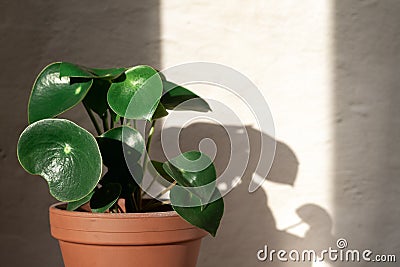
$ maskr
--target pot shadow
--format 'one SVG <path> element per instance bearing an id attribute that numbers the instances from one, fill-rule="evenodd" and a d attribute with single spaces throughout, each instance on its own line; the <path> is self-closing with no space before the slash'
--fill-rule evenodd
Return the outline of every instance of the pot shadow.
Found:
<path id="1" fill-rule="evenodd" d="M 214 162 L 218 176 L 225 171 L 230 177 L 241 177 L 240 181 L 235 188 L 224 197 L 225 207 L 224 215 L 219 229 L 216 238 L 206 237 L 203 241 L 198 263 L 199 267 L 230 266 L 292 266 L 312 266 L 311 262 L 296 262 L 262 261 L 257 260 L 257 251 L 268 245 L 268 249 L 284 249 L 288 251 L 295 249 L 299 250 L 310 249 L 321 250 L 327 248 L 333 242 L 334 238 L 331 233 L 332 229 L 332 219 L 324 209 L 314 204 L 303 205 L 297 209 L 297 214 L 304 224 L 308 224 L 308 230 L 303 238 L 282 230 L 277 229 L 275 219 L 268 205 L 268 199 L 266 193 L 261 188 L 252 193 L 248 192 L 249 183 L 255 173 L 262 177 L 266 177 L 263 171 L 267 170 L 269 165 L 268 158 L 261 159 L 261 167 L 257 167 L 261 151 L 261 141 L 265 149 L 272 149 L 275 140 L 266 134 L 262 133 L 250 126 L 245 127 L 248 137 L 250 147 L 243 140 L 243 128 L 235 126 L 223 126 L 207 123 L 194 123 L 182 129 L 175 127 L 164 129 L 162 134 L 174 138 L 179 135 L 179 147 L 182 152 L 193 150 L 200 150 L 209 155 L 212 150 L 216 151 Z M 295 154 L 290 147 L 282 142 L 276 141 L 276 150 L 271 169 L 267 177 L 268 181 L 285 185 L 294 186 L 299 164 Z M 157 160 L 164 161 L 166 157 L 162 150 L 160 132 L 156 131 L 153 140 L 151 157 Z M 244 173 L 241 164 L 231 164 L 227 170 L 232 150 L 231 145 L 236 147 L 233 151 L 239 151 L 235 157 L 236 163 L 249 157 Z M 215 147 L 202 143 L 206 138 L 213 140 Z"/>

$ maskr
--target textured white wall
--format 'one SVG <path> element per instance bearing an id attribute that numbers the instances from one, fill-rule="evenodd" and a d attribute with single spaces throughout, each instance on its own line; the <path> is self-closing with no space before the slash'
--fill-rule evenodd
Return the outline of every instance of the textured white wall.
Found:
<path id="1" fill-rule="evenodd" d="M 1 43 L 0 59 L 3 64 L 0 74 L 0 97 L 1 105 L 0 120 L 2 125 L 0 129 L 0 168 L 3 172 L 0 176 L 0 207 L 2 211 L 0 218 L 0 248 L 1 266 L 38 266 L 62 266 L 61 254 L 56 241 L 50 235 L 48 217 L 48 206 L 56 201 L 50 196 L 46 182 L 41 178 L 27 174 L 19 165 L 16 156 L 16 146 L 19 135 L 27 124 L 26 108 L 31 87 L 38 72 L 49 63 L 55 61 L 63 61 L 76 62 L 84 65 L 101 67 L 122 66 L 130 66 L 138 64 L 147 64 L 158 67 L 160 62 L 159 31 L 159 5 L 157 0 L 145 1 L 73 1 L 66 3 L 48 1 L 26 0 L 21 2 L 0 1 L 0 12 L 2 19 L 0 23 Z M 79 106 L 69 112 L 68 117 L 79 124 L 93 130 L 83 108 Z"/>
<path id="2" fill-rule="evenodd" d="M 378 253 L 398 252 L 400 248 L 400 232 L 397 227 L 399 219 L 400 161 L 400 123 L 399 92 L 400 78 L 398 71 L 400 64 L 400 16 L 400 1 L 338 1 L 335 6 L 335 85 L 335 132 L 334 136 L 335 146 L 335 231 L 348 238 L 355 247 L 370 248 Z"/>
<path id="3" fill-rule="evenodd" d="M 203 244 L 199 266 L 291 266 L 286 264 L 256 262 L 256 250 L 266 244 L 273 248 L 323 249 L 330 245 L 334 247 L 337 237 L 346 238 L 351 248 L 371 248 L 376 253 L 395 253 L 400 247 L 399 234 L 397 230 L 399 191 L 399 109 L 396 103 L 399 98 L 398 87 L 400 80 L 396 72 L 400 65 L 399 2 L 393 1 L 241 1 L 209 1 L 201 0 L 186 2 L 172 0 L 161 3 L 161 16 L 162 66 L 167 67 L 184 62 L 207 61 L 225 64 L 238 70 L 255 82 L 269 103 L 275 122 L 278 150 L 271 176 L 260 191 L 251 195 L 246 192 L 249 176 L 244 176 L 243 184 L 226 197 L 226 213 L 217 239 L 207 238 Z M 214 88 L 193 85 L 192 89 L 204 96 L 217 99 L 234 108 L 246 125 L 254 123 L 233 97 Z M 206 136 L 210 128 L 195 125 L 189 135 Z M 324 266 L 336 265 L 326 262 Z"/>
<path id="4" fill-rule="evenodd" d="M 256 251 L 266 244 L 273 248 L 322 249 L 341 237 L 347 238 L 351 248 L 372 248 L 378 253 L 391 253 L 400 251 L 399 211 L 400 165 L 400 111 L 399 107 L 400 61 L 400 0 L 385 0 L 291 1 L 287 0 L 211 1 L 202 0 L 184 1 L 81 1 L 57 2 L 25 0 L 23 4 L 3 1 L 0 6 L 2 20 L 0 31 L 2 35 L 0 57 L 3 67 L 0 73 L 1 112 L 0 169 L 1 246 L 0 253 L 3 266 L 61 266 L 61 259 L 56 243 L 49 235 L 47 209 L 54 200 L 49 196 L 45 182 L 24 172 L 18 165 L 15 152 L 18 135 L 26 125 L 26 104 L 35 74 L 47 63 L 56 60 L 65 60 L 97 67 L 119 65 L 150 64 L 159 67 L 168 67 L 185 62 L 206 61 L 221 63 L 234 68 L 246 75 L 258 86 L 268 102 L 275 121 L 277 153 L 271 173 L 263 188 L 248 195 L 247 186 L 252 173 L 259 143 L 253 120 L 236 99 L 224 91 L 206 86 L 190 86 L 201 95 L 219 100 L 236 109 L 249 131 L 253 157 L 240 185 L 226 197 L 226 213 L 217 238 L 207 238 L 203 244 L 198 266 L 291 266 L 276 262 L 272 264 L 256 262 Z M 195 148 L 202 137 L 213 137 L 220 149 L 217 161 L 220 171 L 226 164 L 229 145 L 221 128 L 206 123 L 199 123 L 187 128 L 182 135 L 183 150 Z M 86 124 L 84 113 L 74 111 L 69 114 L 76 122 Z M 269 143 L 272 138 L 265 133 L 262 140 Z M 340 263 L 328 263 L 332 266 L 344 266 Z M 310 262 L 295 266 L 311 266 Z M 235 125 L 227 125 L 235 130 Z"/>
<path id="5" fill-rule="evenodd" d="M 266 244 L 277 247 L 298 247 L 311 225 L 304 223 L 285 232 L 283 229 L 303 220 L 295 211 L 306 204 L 314 204 L 319 206 L 329 214 L 333 214 L 332 196 L 333 192 L 332 172 L 333 156 L 332 107 L 333 103 L 332 62 L 333 42 L 332 37 L 332 4 L 328 1 L 234 1 L 192 1 L 188 2 L 176 1 L 163 1 L 161 10 L 162 64 L 166 67 L 184 62 L 199 61 L 217 62 L 232 67 L 246 75 L 258 86 L 268 103 L 275 121 L 276 137 L 278 141 L 277 160 L 281 167 L 275 174 L 280 179 L 293 180 L 293 185 L 269 181 L 265 182 L 263 188 L 251 195 L 247 193 L 248 179 L 244 181 L 240 187 L 229 194 L 226 200 L 226 212 L 221 229 L 216 239 L 208 238 L 203 245 L 199 266 L 257 266 L 256 252 Z M 193 86 L 191 87 L 200 94 L 220 101 L 233 108 L 245 124 L 255 123 L 228 93 L 223 93 L 217 87 Z M 332 237 L 321 235 L 318 244 Z M 297 167 L 297 171 L 288 170 Z M 293 177 L 282 177 L 289 174 Z M 211 130 L 205 127 L 204 131 Z"/>

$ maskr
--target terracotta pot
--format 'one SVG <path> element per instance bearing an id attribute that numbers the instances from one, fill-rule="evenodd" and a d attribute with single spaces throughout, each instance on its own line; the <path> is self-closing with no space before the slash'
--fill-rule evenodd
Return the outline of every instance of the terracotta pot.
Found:
<path id="1" fill-rule="evenodd" d="M 175 211 L 148 213 L 107 213 L 97 214 L 85 212 L 66 211 L 62 203 L 50 206 L 50 223 L 52 236 L 59 240 L 65 267 L 103 267 L 116 266 L 120 267 L 129 266 L 154 267 L 158 266 L 169 267 L 192 267 L 196 266 L 201 240 L 208 233 L 191 225 L 178 216 Z"/>

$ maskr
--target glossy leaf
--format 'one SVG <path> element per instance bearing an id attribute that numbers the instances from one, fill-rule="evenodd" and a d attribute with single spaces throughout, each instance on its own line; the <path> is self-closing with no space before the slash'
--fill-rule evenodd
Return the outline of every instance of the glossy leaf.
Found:
<path id="1" fill-rule="evenodd" d="M 92 86 L 89 91 L 86 95 L 83 101 L 87 106 L 101 117 L 106 113 L 108 109 L 107 96 L 108 90 L 111 84 L 109 81 L 100 79 L 95 79 Z"/>
<path id="2" fill-rule="evenodd" d="M 100 181 L 100 184 L 105 185 L 111 183 L 118 183 L 122 185 L 121 197 L 126 198 L 130 197 L 133 192 L 137 191 L 141 182 L 143 178 L 143 168 L 137 163 L 133 163 L 135 164 L 130 164 L 130 168 L 109 168 L 107 173 L 103 177 Z"/>
<path id="3" fill-rule="evenodd" d="M 66 209 L 70 211 L 73 211 L 90 201 L 90 200 L 94 193 L 94 191 L 88 194 L 88 195 L 81 199 L 76 201 L 69 202 L 67 203 L 67 207 Z"/>
<path id="4" fill-rule="evenodd" d="M 95 75 L 89 72 L 88 68 L 74 64 L 67 62 L 61 62 L 60 67 L 60 77 L 70 77 L 89 78 L 93 78 L 96 76 Z"/>
<path id="5" fill-rule="evenodd" d="M 215 236 L 221 220 L 224 210 L 224 203 L 222 197 L 217 188 L 214 192 L 213 199 L 217 199 L 214 202 L 210 203 L 203 209 L 201 207 L 201 203 L 200 199 L 193 194 L 186 190 L 180 187 L 174 187 L 170 190 L 170 198 L 173 209 L 184 219 L 193 225 L 205 230 L 213 236 Z"/>
<path id="6" fill-rule="evenodd" d="M 175 180 L 164 170 L 163 165 L 163 163 L 161 162 L 156 161 L 152 160 L 151 162 L 154 168 L 157 172 L 160 175 L 154 175 L 158 182 L 163 185 L 166 186 L 170 185 L 166 182 L 173 183 Z"/>
<path id="7" fill-rule="evenodd" d="M 102 162 L 99 148 L 94 137 L 89 132 L 70 121 L 62 119 L 46 119 L 34 123 L 27 127 L 21 135 L 18 142 L 17 153 L 20 163 L 29 173 L 42 176 L 47 181 L 51 194 L 60 201 L 64 201 L 69 202 L 79 200 L 86 196 L 93 190 L 100 179 L 102 168 Z"/>
<path id="8" fill-rule="evenodd" d="M 62 62 L 60 66 L 60 77 L 68 77 L 91 78 L 107 78 L 114 79 L 118 77 L 123 74 L 126 70 L 126 68 L 115 68 L 105 69 L 89 68 L 67 62 Z"/>
<path id="9" fill-rule="evenodd" d="M 211 111 L 210 107 L 206 101 L 196 94 L 185 88 L 174 83 L 167 81 L 163 81 L 163 87 L 164 93 L 161 99 L 161 103 L 165 106 L 166 109 L 174 110 L 172 109 L 183 110 L 190 110 L 204 112 Z"/>
<path id="10" fill-rule="evenodd" d="M 92 79 L 74 79 L 67 77 L 60 78 L 60 63 L 52 63 L 43 69 L 36 79 L 36 80 L 33 86 L 28 106 L 28 119 L 29 123 L 32 123 L 42 119 L 51 118 L 60 114 L 78 104 L 85 96 L 92 84 Z"/>
<path id="11" fill-rule="evenodd" d="M 91 199 L 90 203 L 90 207 L 93 213 L 102 213 L 106 211 L 116 203 L 120 195 L 121 191 L 121 185 L 117 183 L 109 183 L 97 190 L 95 192 Z"/>
<path id="12" fill-rule="evenodd" d="M 106 78 L 116 79 L 117 78 L 124 73 L 127 69 L 128 68 L 111 68 L 107 69 L 91 68 L 90 71 L 91 72 L 97 76 L 97 77 Z"/>
<path id="13" fill-rule="evenodd" d="M 110 109 L 111 119 L 115 122 L 113 123 L 118 123 L 116 122 L 120 121 L 121 117 L 115 113 L 115 112 Z"/>
<path id="14" fill-rule="evenodd" d="M 142 154 L 144 150 L 144 141 L 140 133 L 136 130 L 128 126 L 122 126 L 120 127 L 114 128 L 106 132 L 97 138 L 97 142 L 98 142 L 103 159 L 104 163 L 107 167 L 116 167 L 121 168 L 126 166 L 126 163 L 134 163 L 138 161 Z"/>
<path id="15" fill-rule="evenodd" d="M 178 156 L 163 164 L 163 167 L 166 172 L 178 182 L 178 184 L 188 188 L 190 191 L 201 199 L 202 203 L 206 203 L 210 198 L 215 190 L 216 173 L 215 168 L 210 158 L 201 152 L 195 151 L 189 151 Z"/>
<path id="16" fill-rule="evenodd" d="M 126 71 L 124 75 L 120 76 L 117 80 L 114 81 L 109 90 L 107 98 L 109 105 L 114 112 L 120 116 L 130 119 L 145 119 L 150 120 L 152 117 L 156 109 L 162 94 L 162 83 L 157 71 L 148 66 L 136 66 Z"/>
<path id="17" fill-rule="evenodd" d="M 164 106 L 163 106 L 161 102 L 159 102 L 157 107 L 153 115 L 152 120 L 154 120 L 159 119 L 168 115 L 168 113 Z"/>

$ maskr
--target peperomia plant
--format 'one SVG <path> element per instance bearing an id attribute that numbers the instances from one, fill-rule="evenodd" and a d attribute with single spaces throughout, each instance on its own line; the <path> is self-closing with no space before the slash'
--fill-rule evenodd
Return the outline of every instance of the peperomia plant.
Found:
<path id="1" fill-rule="evenodd" d="M 47 181 L 51 195 L 60 201 L 67 202 L 67 209 L 73 211 L 89 205 L 92 212 L 130 213 L 156 211 L 172 207 L 179 215 L 190 223 L 215 235 L 223 214 L 224 204 L 219 192 L 215 185 L 216 173 L 212 161 L 205 155 L 197 151 L 188 151 L 164 163 L 147 160 L 156 121 L 168 115 L 168 111 L 177 108 L 199 111 L 209 111 L 210 107 L 203 99 L 189 90 L 166 80 L 163 75 L 151 67 L 142 65 L 129 68 L 95 69 L 64 62 L 57 62 L 49 65 L 43 69 L 34 82 L 28 106 L 28 126 L 22 133 L 18 142 L 17 153 L 19 162 L 29 174 L 40 175 Z M 170 202 L 166 203 L 155 198 L 143 198 L 147 195 L 141 187 L 143 175 L 150 162 L 159 175 L 170 182 L 162 194 L 170 190 Z M 79 104 L 83 104 L 97 133 L 96 138 L 88 131 L 67 119 L 58 118 L 61 114 Z M 135 127 L 138 120 L 146 121 L 150 125 L 149 134 L 142 134 Z M 188 105 L 180 105 L 191 98 L 198 100 Z M 207 185 L 207 190 L 190 190 Z M 210 204 L 204 201 L 211 199 L 210 195 L 214 196 Z M 102 175 L 102 169 L 107 169 L 106 173 Z M 191 205 L 180 205 L 186 201 Z"/>

